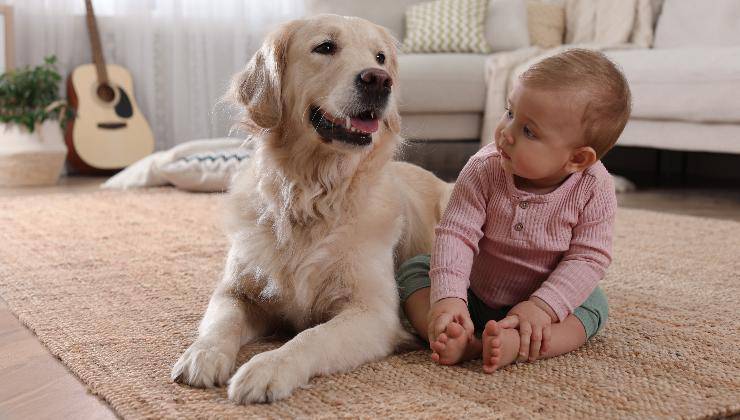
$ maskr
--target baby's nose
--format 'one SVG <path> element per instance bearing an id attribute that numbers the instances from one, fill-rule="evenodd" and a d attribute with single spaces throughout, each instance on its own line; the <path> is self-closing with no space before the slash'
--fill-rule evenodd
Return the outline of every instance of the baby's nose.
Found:
<path id="1" fill-rule="evenodd" d="M 514 138 L 504 129 L 502 129 L 500 134 L 501 134 L 502 139 L 507 143 L 512 144 L 514 143 Z"/>

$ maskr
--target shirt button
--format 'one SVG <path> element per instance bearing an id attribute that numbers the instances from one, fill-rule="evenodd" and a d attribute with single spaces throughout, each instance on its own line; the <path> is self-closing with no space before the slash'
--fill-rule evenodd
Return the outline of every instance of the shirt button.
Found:
<path id="1" fill-rule="evenodd" d="M 518 231 L 522 231 L 524 227 L 522 223 L 517 223 L 514 227 L 515 230 Z"/>
<path id="2" fill-rule="evenodd" d="M 519 203 L 519 207 L 522 209 L 527 209 L 528 207 L 528 202 L 524 201 L 523 201 Z"/>

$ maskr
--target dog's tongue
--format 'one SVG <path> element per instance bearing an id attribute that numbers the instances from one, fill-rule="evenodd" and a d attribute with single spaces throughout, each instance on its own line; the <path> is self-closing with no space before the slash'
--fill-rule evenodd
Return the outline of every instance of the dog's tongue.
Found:
<path id="1" fill-rule="evenodd" d="M 356 128 L 364 132 L 369 133 L 373 133 L 377 131 L 379 124 L 378 119 L 367 120 L 363 120 L 358 118 L 351 118 L 351 125 Z"/>

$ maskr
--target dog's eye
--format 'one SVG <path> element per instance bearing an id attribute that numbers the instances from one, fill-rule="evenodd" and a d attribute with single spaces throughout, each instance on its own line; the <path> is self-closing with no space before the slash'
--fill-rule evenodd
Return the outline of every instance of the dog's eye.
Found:
<path id="1" fill-rule="evenodd" d="M 336 51 L 337 47 L 335 43 L 331 41 L 326 41 L 324 42 L 313 49 L 312 52 L 320 54 L 329 55 L 333 55 Z"/>
<path id="2" fill-rule="evenodd" d="M 376 61 L 380 64 L 384 64 L 386 58 L 384 53 L 383 52 L 379 52 L 376 56 Z"/>

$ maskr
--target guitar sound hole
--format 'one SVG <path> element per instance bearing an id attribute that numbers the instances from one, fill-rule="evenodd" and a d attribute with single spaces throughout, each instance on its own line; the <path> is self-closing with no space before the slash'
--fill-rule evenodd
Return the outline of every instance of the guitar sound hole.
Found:
<path id="1" fill-rule="evenodd" d="M 103 84 L 99 85 L 96 92 L 99 98 L 105 102 L 110 102 L 114 99 L 115 95 L 114 90 L 107 84 Z"/>

